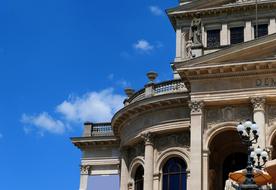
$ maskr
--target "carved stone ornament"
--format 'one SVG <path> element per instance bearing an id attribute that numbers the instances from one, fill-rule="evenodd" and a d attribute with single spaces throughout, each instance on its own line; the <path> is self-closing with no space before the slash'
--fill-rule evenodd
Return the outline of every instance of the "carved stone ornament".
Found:
<path id="1" fill-rule="evenodd" d="M 166 148 L 177 147 L 184 147 L 188 149 L 190 148 L 190 134 L 191 133 L 187 132 L 182 133 L 181 131 L 181 133 L 161 135 L 162 136 L 157 136 L 154 140 L 155 145 L 158 151 L 161 152 L 164 150 L 168 149 Z"/>
<path id="2" fill-rule="evenodd" d="M 200 17 L 198 13 L 195 18 L 192 20 L 190 30 L 189 40 L 191 40 L 193 44 L 193 46 L 201 46 L 202 44 L 202 22 Z"/>
<path id="3" fill-rule="evenodd" d="M 153 134 L 149 132 L 144 132 L 146 133 L 142 133 L 141 136 L 144 140 L 145 141 L 145 145 L 149 144 L 153 144 Z"/>
<path id="4" fill-rule="evenodd" d="M 274 125 L 276 125 L 276 105 L 269 105 L 268 108 L 268 126 L 270 127 Z"/>
<path id="5" fill-rule="evenodd" d="M 203 101 L 190 101 L 189 104 L 190 110 L 191 108 L 191 113 L 202 113 L 202 109 L 204 105 Z"/>
<path id="6" fill-rule="evenodd" d="M 91 170 L 91 166 L 89 165 L 81 165 L 80 168 L 81 175 L 89 175 Z"/>
<path id="7" fill-rule="evenodd" d="M 265 102 L 265 97 L 261 97 L 257 96 L 259 97 L 251 97 L 251 102 L 253 106 L 254 110 L 264 110 Z"/>
<path id="8" fill-rule="evenodd" d="M 247 118 L 251 118 L 252 114 L 252 110 L 251 107 L 247 106 L 228 106 L 224 107 L 220 107 L 206 108 L 206 124 L 207 128 L 212 128 L 212 126 L 214 126 L 220 123 L 227 122 L 238 122 L 246 120 Z"/>

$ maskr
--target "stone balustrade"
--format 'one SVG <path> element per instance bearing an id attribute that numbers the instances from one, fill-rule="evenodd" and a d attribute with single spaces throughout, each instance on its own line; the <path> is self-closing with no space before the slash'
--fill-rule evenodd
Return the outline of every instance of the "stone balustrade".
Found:
<path id="1" fill-rule="evenodd" d="M 153 84 L 153 92 L 152 96 L 157 96 L 167 94 L 177 93 L 182 92 L 186 92 L 187 90 L 183 81 L 179 80 L 169 80 L 171 81 L 160 82 L 162 83 Z M 144 88 L 134 93 L 128 100 L 127 99 L 128 103 L 133 103 L 141 100 L 147 98 L 145 95 L 145 88 Z"/>
<path id="2" fill-rule="evenodd" d="M 111 126 L 111 123 L 92 123 L 91 132 L 91 136 L 93 137 L 97 136 L 101 137 L 110 136 L 114 136 L 113 130 Z"/>

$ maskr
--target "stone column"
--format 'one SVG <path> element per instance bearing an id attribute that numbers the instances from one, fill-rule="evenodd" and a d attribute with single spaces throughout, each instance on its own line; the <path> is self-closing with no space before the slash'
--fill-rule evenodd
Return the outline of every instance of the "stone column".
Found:
<path id="1" fill-rule="evenodd" d="M 141 134 L 143 139 L 144 139 L 145 143 L 145 157 L 144 174 L 144 190 L 153 190 L 153 175 L 154 167 L 153 169 L 154 162 L 153 157 L 154 159 L 154 151 L 152 139 L 152 134 L 149 132 Z"/>
<path id="2" fill-rule="evenodd" d="M 80 186 L 79 190 L 88 190 L 88 183 L 89 175 L 91 170 L 91 166 L 89 165 L 81 165 L 80 172 L 81 173 L 80 178 Z"/>
<path id="3" fill-rule="evenodd" d="M 253 120 L 255 121 L 258 126 L 260 131 L 259 135 L 258 144 L 261 148 L 265 148 L 266 146 L 266 138 L 265 121 L 265 97 L 252 97 L 251 100 L 251 102 L 253 106 Z"/>
<path id="4" fill-rule="evenodd" d="M 268 30 L 268 34 L 271 34 L 276 33 L 276 19 L 275 18 L 271 18 L 269 22 Z"/>
<path id="5" fill-rule="evenodd" d="M 244 40 L 245 42 L 249 41 L 253 39 L 252 30 L 252 26 L 251 21 L 246 21 L 244 29 Z"/>
<path id="6" fill-rule="evenodd" d="M 190 189 L 202 190 L 203 185 L 202 184 L 202 131 L 202 126 L 203 122 L 202 121 L 203 117 L 202 110 L 203 106 L 203 102 L 201 101 L 191 101 L 189 104 L 191 111 L 191 154 L 190 152 L 191 158 L 190 166 L 191 170 L 191 174 Z"/>
<path id="7" fill-rule="evenodd" d="M 222 24 L 222 26 L 220 34 L 220 45 L 223 46 L 230 44 L 228 42 L 228 28 L 227 24 Z"/>
<path id="8" fill-rule="evenodd" d="M 208 150 L 204 150 L 203 153 L 203 190 L 208 190 L 209 185 L 208 180 L 209 182 L 209 154 L 210 154 Z"/>
<path id="9" fill-rule="evenodd" d="M 121 149 L 121 161 L 120 178 L 120 190 L 128 190 L 128 172 L 127 163 L 126 165 L 127 161 L 127 150 L 125 149 Z"/>

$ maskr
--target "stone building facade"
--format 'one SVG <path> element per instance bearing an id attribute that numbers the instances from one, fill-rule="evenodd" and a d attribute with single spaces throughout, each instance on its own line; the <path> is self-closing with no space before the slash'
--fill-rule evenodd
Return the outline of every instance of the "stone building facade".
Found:
<path id="1" fill-rule="evenodd" d="M 125 106 L 114 115 L 111 122 L 103 123 L 85 123 L 83 136 L 71 139 L 74 145 L 81 149 L 82 153 L 80 185 L 80 190 L 86 190 L 89 175 L 105 175 L 120 174 L 120 190 L 220 190 L 224 188 L 224 184 L 229 172 L 243 168 L 246 163 L 246 149 L 241 143 L 236 128 L 237 124 L 248 119 L 254 120 L 260 128 L 259 145 L 263 148 L 270 149 L 270 159 L 276 159 L 276 19 L 276 0 L 259 0 L 256 7 L 256 0 L 195 0 L 191 1 L 181 0 L 178 6 L 165 11 L 176 33 L 176 57 L 171 65 L 175 79 L 159 83 L 154 83 L 155 73 L 148 73 L 149 83 L 141 90 L 134 92 L 129 89 L 127 91 L 128 98 L 124 102 Z"/>

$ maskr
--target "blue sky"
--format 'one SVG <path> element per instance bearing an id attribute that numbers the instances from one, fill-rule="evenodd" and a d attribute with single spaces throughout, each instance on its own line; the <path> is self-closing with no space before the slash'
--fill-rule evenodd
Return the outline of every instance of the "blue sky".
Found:
<path id="1" fill-rule="evenodd" d="M 97 122 L 109 120 L 113 113 L 121 107 L 124 96 L 123 88 L 130 86 L 137 90 L 147 83 L 146 72 L 154 70 L 159 73 L 158 81 L 172 78 L 170 63 L 173 59 L 175 50 L 175 34 L 172 27 L 164 13 L 164 9 L 177 5 L 177 0 L 122 0 L 118 1 L 110 0 L 49 0 L 45 1 L 29 0 L 1 0 L 0 5 L 0 121 L 0 189 L 13 190 L 21 189 L 36 190 L 77 190 L 79 185 L 79 175 L 80 151 L 71 144 L 69 137 L 81 135 L 83 121 Z M 96 185 L 92 190 L 100 189 Z"/>

